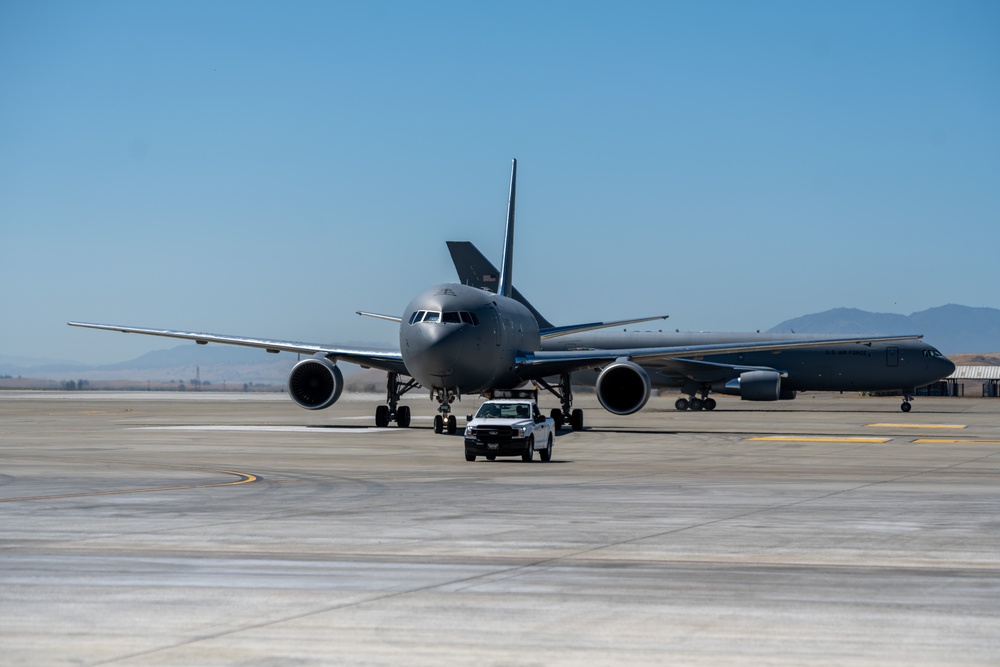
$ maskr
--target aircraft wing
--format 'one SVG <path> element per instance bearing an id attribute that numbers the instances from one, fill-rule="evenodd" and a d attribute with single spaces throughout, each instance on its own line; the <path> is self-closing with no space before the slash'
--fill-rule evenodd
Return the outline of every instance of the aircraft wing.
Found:
<path id="1" fill-rule="evenodd" d="M 661 364 L 667 370 L 673 370 L 670 366 L 681 360 L 695 363 L 700 361 L 697 357 L 757 351 L 773 351 L 834 345 L 863 345 L 919 339 L 923 335 L 899 336 L 835 337 L 819 339 L 788 341 L 770 341 L 663 347 L 650 348 L 600 349 L 573 351 L 539 351 L 522 355 L 517 358 L 520 376 L 527 380 L 591 368 L 599 368 L 619 359 L 627 359 L 645 366 L 655 367 Z M 719 370 L 730 367 L 719 363 Z"/>
<path id="2" fill-rule="evenodd" d="M 290 341 L 273 340 L 204 333 L 79 322 L 67 322 L 71 326 L 190 340 L 202 345 L 210 343 L 233 345 L 263 349 L 270 353 L 287 352 L 310 355 L 321 354 L 329 358 L 357 364 L 363 367 L 372 368 L 408 375 L 400 352 L 343 348 Z"/>
<path id="3" fill-rule="evenodd" d="M 656 316 L 625 320 L 612 321 L 608 322 L 596 322 L 570 325 L 558 327 L 549 327 L 540 329 L 540 334 L 542 339 L 547 339 L 584 332 L 651 321 L 663 319 L 667 319 L 669 315 L 659 315 Z"/>

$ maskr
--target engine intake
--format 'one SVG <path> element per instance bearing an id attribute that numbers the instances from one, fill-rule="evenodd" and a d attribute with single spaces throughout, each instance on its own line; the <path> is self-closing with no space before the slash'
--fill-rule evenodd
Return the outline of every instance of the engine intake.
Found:
<path id="1" fill-rule="evenodd" d="M 636 363 L 624 360 L 615 362 L 603 369 L 599 375 L 595 387 L 596 393 L 599 401 L 606 410 L 616 415 L 627 415 L 637 412 L 645 405 L 649 398 L 651 386 L 648 374 Z"/>
<path id="2" fill-rule="evenodd" d="M 327 408 L 338 400 L 342 392 L 344 384 L 342 373 L 335 363 L 325 358 L 310 358 L 298 362 L 293 368 L 289 375 L 288 382 L 288 390 L 291 397 L 298 405 L 306 409 L 315 410 Z"/>

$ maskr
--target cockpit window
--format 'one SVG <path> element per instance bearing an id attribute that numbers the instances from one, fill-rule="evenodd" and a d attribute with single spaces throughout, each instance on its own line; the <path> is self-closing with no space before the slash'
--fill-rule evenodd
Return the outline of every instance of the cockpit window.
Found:
<path id="1" fill-rule="evenodd" d="M 463 323 L 475 326 L 479 326 L 479 319 L 475 313 L 464 311 L 450 311 L 444 312 L 419 310 L 413 313 L 409 321 L 411 325 L 422 322 L 435 323 L 461 324 Z"/>
<path id="2" fill-rule="evenodd" d="M 937 350 L 932 348 L 933 349 L 925 350 L 923 352 L 923 357 L 943 357 L 944 355 Z"/>

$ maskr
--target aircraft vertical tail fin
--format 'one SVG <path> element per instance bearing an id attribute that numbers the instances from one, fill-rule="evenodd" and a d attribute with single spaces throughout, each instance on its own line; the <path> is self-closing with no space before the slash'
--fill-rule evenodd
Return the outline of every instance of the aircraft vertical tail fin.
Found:
<path id="1" fill-rule="evenodd" d="M 512 277 L 514 226 L 516 183 L 516 174 L 517 160 L 512 158 L 512 169 L 511 174 L 505 239 L 500 273 L 500 280 L 497 290 L 498 294 L 508 298 L 512 297 Z"/>

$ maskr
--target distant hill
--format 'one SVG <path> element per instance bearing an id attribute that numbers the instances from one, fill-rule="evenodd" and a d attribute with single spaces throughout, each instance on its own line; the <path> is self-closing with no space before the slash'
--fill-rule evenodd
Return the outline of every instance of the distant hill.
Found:
<path id="1" fill-rule="evenodd" d="M 798 333 L 869 334 L 924 334 L 925 340 L 946 354 L 965 353 L 970 354 L 1000 352 L 1000 310 L 991 308 L 979 308 L 950 304 L 907 315 L 884 313 L 875 313 L 849 308 L 838 308 L 785 321 L 768 331 L 772 333 L 794 332 Z"/>

